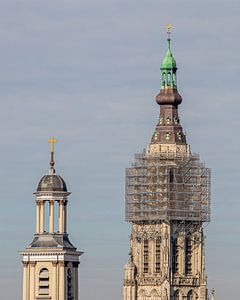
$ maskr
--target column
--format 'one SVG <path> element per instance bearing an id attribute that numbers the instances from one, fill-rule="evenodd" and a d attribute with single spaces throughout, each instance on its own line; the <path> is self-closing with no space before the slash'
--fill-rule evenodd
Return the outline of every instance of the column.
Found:
<path id="1" fill-rule="evenodd" d="M 52 278 L 52 298 L 50 299 L 55 300 L 59 299 L 58 298 L 57 293 L 57 262 L 53 262 L 52 265 L 53 263 Z"/>
<path id="2" fill-rule="evenodd" d="M 64 212 L 63 210 L 64 214 L 64 218 L 63 219 L 64 223 L 63 227 L 64 231 L 64 233 L 67 233 L 67 202 L 65 202 L 64 205 Z"/>
<path id="3" fill-rule="evenodd" d="M 28 300 L 27 290 L 29 289 L 27 289 L 28 283 L 28 279 L 27 272 L 28 264 L 27 262 L 23 262 L 23 287 L 22 296 L 23 298 L 21 299 L 26 300 Z"/>
<path id="4" fill-rule="evenodd" d="M 37 200 L 36 205 L 36 233 L 39 234 L 40 232 L 40 204 Z"/>
<path id="5" fill-rule="evenodd" d="M 59 262 L 59 300 L 65 300 L 65 263 L 63 262 Z"/>
<path id="6" fill-rule="evenodd" d="M 60 201 L 59 204 L 59 233 L 61 233 L 61 235 L 64 231 L 64 205 L 63 201 Z"/>
<path id="7" fill-rule="evenodd" d="M 30 283 L 29 293 L 30 295 L 29 300 L 35 300 L 35 262 L 30 262 L 30 279 L 29 277 Z"/>
<path id="8" fill-rule="evenodd" d="M 44 201 L 41 201 L 40 206 L 40 233 L 44 233 L 44 212 L 45 214 L 44 209 Z"/>
<path id="9" fill-rule="evenodd" d="M 54 231 L 54 201 L 50 201 L 49 204 L 49 233 L 52 233 L 53 235 Z"/>

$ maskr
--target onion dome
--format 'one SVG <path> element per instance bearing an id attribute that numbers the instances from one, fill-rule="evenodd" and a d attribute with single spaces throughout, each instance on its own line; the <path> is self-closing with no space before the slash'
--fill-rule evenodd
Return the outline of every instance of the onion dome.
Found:
<path id="1" fill-rule="evenodd" d="M 181 104 L 182 100 L 182 98 L 180 94 L 178 93 L 177 89 L 161 89 L 159 93 L 156 97 L 156 102 L 160 105 L 164 105 L 164 104 L 168 105 L 169 104 L 177 106 L 177 105 Z"/>
<path id="2" fill-rule="evenodd" d="M 54 143 L 58 142 L 53 138 L 52 139 L 48 141 L 51 143 L 51 156 L 49 173 L 48 175 L 44 175 L 41 179 L 38 185 L 37 192 L 41 192 L 45 191 L 52 192 L 67 192 L 67 187 L 65 182 L 63 178 L 59 175 L 55 174 L 55 170 L 54 167 L 55 163 L 54 158 Z"/>

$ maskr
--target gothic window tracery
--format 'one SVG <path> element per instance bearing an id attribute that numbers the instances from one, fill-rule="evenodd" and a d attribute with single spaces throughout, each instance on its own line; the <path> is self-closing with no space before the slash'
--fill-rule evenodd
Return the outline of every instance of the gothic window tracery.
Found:
<path id="1" fill-rule="evenodd" d="M 151 293 L 151 300 L 159 300 L 159 296 L 157 292 L 158 291 L 154 289 Z"/>
<path id="2" fill-rule="evenodd" d="M 173 244 L 172 259 L 172 267 L 173 273 L 178 273 L 179 271 L 179 262 L 178 264 L 179 256 L 179 248 L 177 238 L 175 238 L 174 237 L 173 242 L 172 246 Z"/>
<path id="3" fill-rule="evenodd" d="M 160 238 L 157 238 L 156 241 L 156 246 L 155 250 L 156 254 L 155 252 L 156 258 L 156 273 L 160 273 L 160 250 L 161 242 Z"/>
<path id="4" fill-rule="evenodd" d="M 148 273 L 149 269 L 149 261 L 148 263 L 149 257 L 149 253 L 148 240 L 146 239 L 144 239 L 143 246 L 143 273 Z"/>
<path id="5" fill-rule="evenodd" d="M 192 241 L 190 236 L 188 236 L 186 237 L 185 246 L 185 272 L 188 276 L 188 274 L 192 274 Z"/>
<path id="6" fill-rule="evenodd" d="M 147 296 L 146 298 L 146 294 L 145 290 L 141 289 L 143 290 L 140 290 L 139 295 L 140 300 L 146 300 Z"/>

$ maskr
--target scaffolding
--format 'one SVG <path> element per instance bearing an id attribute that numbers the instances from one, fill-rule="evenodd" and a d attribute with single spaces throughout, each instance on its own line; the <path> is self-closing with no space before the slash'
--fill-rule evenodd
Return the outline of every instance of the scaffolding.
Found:
<path id="1" fill-rule="evenodd" d="M 210 189 L 210 169 L 206 168 L 205 164 L 200 162 L 199 155 L 188 153 L 180 155 L 171 153 L 150 154 L 145 151 L 140 154 L 135 154 L 134 161 L 131 167 L 126 169 L 125 194 L 125 220 L 131 222 L 154 221 L 165 220 L 206 222 L 210 222 L 210 200 L 211 196 Z"/>

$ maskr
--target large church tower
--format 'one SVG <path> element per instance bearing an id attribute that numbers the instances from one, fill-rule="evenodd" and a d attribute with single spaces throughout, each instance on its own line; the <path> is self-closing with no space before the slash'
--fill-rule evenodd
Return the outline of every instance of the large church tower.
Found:
<path id="1" fill-rule="evenodd" d="M 50 142 L 52 143 L 51 150 L 51 157 L 49 174 L 42 177 L 35 192 L 36 200 L 36 233 L 32 242 L 22 253 L 23 261 L 23 300 L 78 300 L 78 273 L 79 257 L 82 253 L 77 251 L 77 249 L 73 246 L 69 240 L 67 230 L 67 208 L 69 192 L 63 178 L 55 173 L 54 164 L 54 143 L 57 141 L 53 138 Z"/>
<path id="2" fill-rule="evenodd" d="M 125 267 L 123 294 L 123 300 L 208 300 L 207 283 L 205 271 L 204 237 L 203 228 L 205 223 L 210 221 L 210 171 L 200 160 L 199 156 L 191 152 L 181 125 L 178 110 L 182 100 L 177 88 L 177 65 L 171 51 L 170 31 L 168 33 L 168 47 L 161 66 L 161 87 L 160 92 L 156 97 L 156 101 L 160 108 L 160 115 L 150 142 L 143 152 L 135 155 L 133 165 L 126 169 L 125 198 L 125 220 L 132 223 L 129 260 Z"/>

